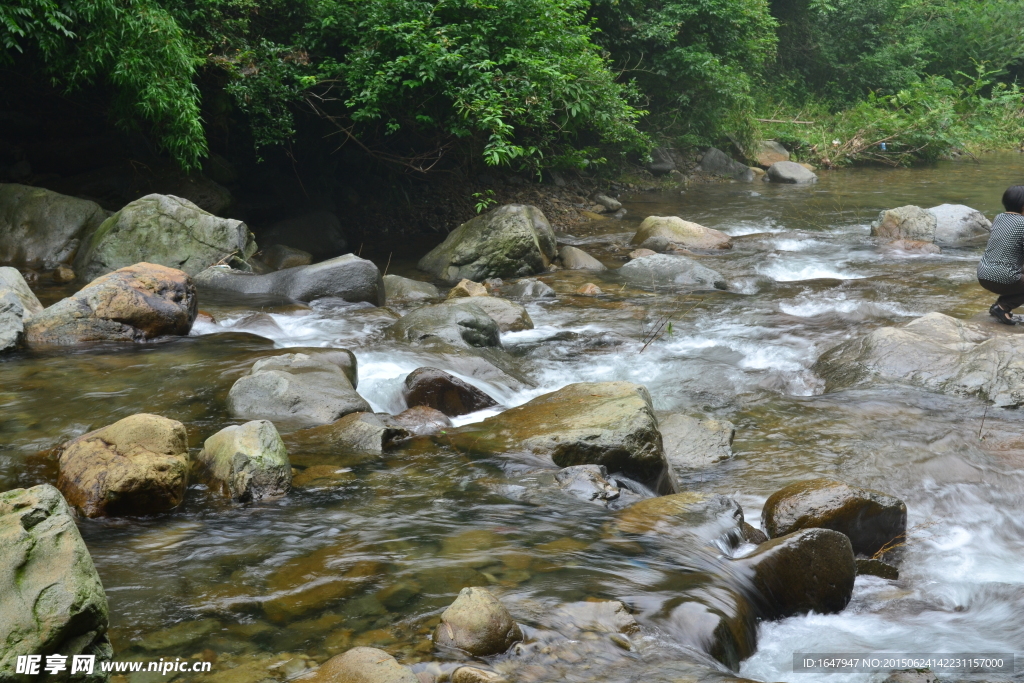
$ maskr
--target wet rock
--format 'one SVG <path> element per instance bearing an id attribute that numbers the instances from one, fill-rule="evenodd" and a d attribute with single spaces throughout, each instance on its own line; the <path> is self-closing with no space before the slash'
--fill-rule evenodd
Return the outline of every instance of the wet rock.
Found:
<path id="1" fill-rule="evenodd" d="M 69 504 L 86 517 L 144 515 L 161 513 L 174 509 L 183 499 L 188 478 L 189 458 L 186 428 L 179 422 L 156 415 L 140 413 L 71 440 L 58 449 L 59 476 L 57 485 Z"/>
<path id="2" fill-rule="evenodd" d="M 508 683 L 508 679 L 495 672 L 485 670 L 474 667 L 464 667 L 457 668 L 450 676 L 451 683 Z"/>
<path id="3" fill-rule="evenodd" d="M 287 493 L 291 480 L 291 467 L 285 446 L 277 430 L 270 421 L 260 420 L 225 428 L 207 439 L 196 461 L 201 480 L 206 481 L 212 489 L 218 490 L 235 500 L 245 502 L 281 496 Z"/>
<path id="4" fill-rule="evenodd" d="M 310 265 L 312 262 L 312 255 L 306 251 L 292 247 L 279 244 L 275 244 L 262 250 L 262 261 L 273 270 L 281 270 L 296 267 Z"/>
<path id="5" fill-rule="evenodd" d="M 414 300 L 435 299 L 441 297 L 437 287 L 430 283 L 414 280 L 396 275 L 383 275 L 383 279 L 387 300 Z"/>
<path id="6" fill-rule="evenodd" d="M 647 246 L 648 241 L 654 238 L 663 238 L 666 245 L 657 251 L 669 249 L 687 249 L 708 250 L 729 249 L 732 245 L 729 236 L 719 231 L 673 216 L 650 216 L 643 221 L 632 239 L 630 244 Z"/>
<path id="7" fill-rule="evenodd" d="M 522 454 L 549 460 L 559 467 L 589 464 L 604 465 L 609 472 L 621 472 L 660 493 L 675 493 L 675 483 L 664 455 L 661 436 L 651 405 L 650 395 L 643 386 L 627 382 L 572 384 L 480 422 L 449 431 L 444 442 L 464 451 L 488 454 Z"/>
<path id="8" fill-rule="evenodd" d="M 444 371 L 435 368 L 423 367 L 415 370 L 406 377 L 403 388 L 403 397 L 409 407 L 422 406 L 434 409 L 449 417 L 453 417 L 470 413 L 497 405 L 496 401 L 478 388 Z"/>
<path id="9" fill-rule="evenodd" d="M 475 296 L 471 298 L 459 298 L 450 300 L 444 303 L 451 306 L 472 305 L 480 308 L 496 323 L 500 332 L 508 332 L 525 330 L 534 328 L 534 324 L 525 307 L 519 304 L 500 297 L 488 296 Z"/>
<path id="10" fill-rule="evenodd" d="M 618 200 L 603 194 L 599 193 L 593 196 L 595 201 L 609 211 L 617 211 L 622 208 L 622 204 Z"/>
<path id="11" fill-rule="evenodd" d="M 759 607 L 763 617 L 770 619 L 777 619 L 813 611 L 820 614 L 836 613 L 844 609 L 851 599 L 856 572 L 853 550 L 848 537 L 841 533 L 828 529 L 805 529 L 763 543 L 751 554 L 735 561 L 747 568 L 760 599 Z"/>
<path id="12" fill-rule="evenodd" d="M 97 228 L 109 214 L 94 202 L 59 194 L 42 188 L 16 184 L 0 184 L 0 262 L 23 267 L 41 268 L 45 263 L 65 263 L 71 260 L 79 246 L 82 235 Z"/>
<path id="13" fill-rule="evenodd" d="M 767 541 L 769 537 L 761 530 L 754 527 L 748 523 L 744 522 L 741 528 L 742 535 L 745 542 L 757 545 Z"/>
<path id="14" fill-rule="evenodd" d="M 447 415 L 439 410 L 423 405 L 417 405 L 386 419 L 389 423 L 408 432 L 412 436 L 418 436 L 431 435 L 453 427 Z"/>
<path id="15" fill-rule="evenodd" d="M 593 297 L 600 296 L 604 293 L 598 286 L 592 283 L 587 283 L 577 288 L 576 293 L 582 296 L 586 296 Z"/>
<path id="16" fill-rule="evenodd" d="M 285 244 L 309 253 L 316 259 L 330 259 L 344 253 L 348 245 L 339 220 L 335 214 L 328 211 L 315 211 L 278 222 L 260 234 L 259 244 L 270 245 Z"/>
<path id="17" fill-rule="evenodd" d="M 769 182 L 787 184 L 809 184 L 816 183 L 818 179 L 817 175 L 811 170 L 800 164 L 789 161 L 779 161 L 769 166 L 765 177 Z"/>
<path id="18" fill-rule="evenodd" d="M 521 277 L 545 271 L 556 255 L 556 239 L 549 223 L 540 210 L 533 206 L 514 204 L 502 206 L 468 221 L 448 235 L 444 242 L 419 261 L 420 269 L 448 282 L 456 282 L 464 278 L 477 281 L 492 277 Z"/>
<path id="19" fill-rule="evenodd" d="M 137 647 L 150 652 L 188 647 L 201 641 L 212 633 L 220 629 L 220 623 L 215 619 L 201 619 L 203 620 L 181 622 L 165 629 L 147 634 L 142 640 L 136 643 Z"/>
<path id="20" fill-rule="evenodd" d="M 90 281 L 104 274 L 141 262 L 148 262 L 180 270 L 191 276 L 232 256 L 246 260 L 256 251 L 255 241 L 245 224 L 237 220 L 221 218 L 205 211 L 186 199 L 169 195 L 151 194 L 130 203 L 84 236 L 74 262 L 74 269 L 83 280 Z"/>
<path id="21" fill-rule="evenodd" d="M 299 353 L 303 354 L 319 362 L 324 362 L 332 364 L 342 369 L 353 388 L 358 388 L 358 364 L 354 353 L 348 349 L 336 348 L 308 347 L 290 347 L 274 351 L 266 355 L 267 358 L 282 356 L 288 356 Z"/>
<path id="22" fill-rule="evenodd" d="M 108 605 L 104 590 L 87 548 L 78 530 L 71 510 L 57 489 L 49 485 L 40 485 L 27 489 L 15 489 L 0 494 L 0 668 L 5 680 L 14 681 L 17 658 L 24 655 L 57 653 L 71 658 L 75 655 L 96 655 L 99 661 L 108 661 L 113 653 L 106 634 L 108 626 Z"/>
<path id="23" fill-rule="evenodd" d="M 676 165 L 670 150 L 664 147 L 655 147 L 651 152 L 651 161 L 647 163 L 647 169 L 655 175 L 664 175 L 676 170 Z"/>
<path id="24" fill-rule="evenodd" d="M 446 298 L 449 300 L 468 297 L 484 297 L 490 295 L 485 285 L 467 279 L 463 279 L 456 284 L 449 292 Z"/>
<path id="25" fill-rule="evenodd" d="M 367 647 L 357 647 L 330 659 L 320 667 L 314 679 L 315 683 L 420 683 L 412 670 L 399 664 L 396 659 L 384 651 Z"/>
<path id="26" fill-rule="evenodd" d="M 483 588 L 465 588 L 460 591 L 458 599 L 441 614 L 441 622 L 434 631 L 433 641 L 436 647 L 444 649 L 456 649 L 478 657 L 504 653 L 515 643 L 523 639 L 522 631 L 509 612 L 495 596 Z"/>
<path id="27" fill-rule="evenodd" d="M 1024 339 L 996 324 L 973 324 L 933 312 L 900 327 L 884 327 L 840 344 L 822 355 L 813 368 L 825 380 L 826 392 L 881 381 L 900 382 L 954 395 L 982 397 L 999 406 L 1016 406 L 1024 404 Z"/>
<path id="28" fill-rule="evenodd" d="M 609 480 L 607 469 L 600 465 L 578 465 L 564 468 L 555 473 L 555 479 L 560 489 L 582 500 L 603 504 L 619 498 L 621 493 L 619 487 Z"/>
<path id="29" fill-rule="evenodd" d="M 732 445 L 735 434 L 735 426 L 730 422 L 711 419 L 700 420 L 681 414 L 673 414 L 659 419 L 659 428 L 662 434 L 666 457 L 671 465 L 680 473 L 696 469 L 703 469 L 732 457 Z"/>
<path id="30" fill-rule="evenodd" d="M 528 300 L 532 299 L 553 298 L 557 296 L 555 290 L 546 284 L 537 280 L 525 279 L 518 282 L 510 286 L 506 292 L 509 297 L 514 298 Z"/>
<path id="31" fill-rule="evenodd" d="M 630 252 L 627 257 L 631 260 L 655 255 L 657 252 L 651 249 L 645 248 L 641 248 Z"/>
<path id="32" fill-rule="evenodd" d="M 719 149 L 711 147 L 707 149 L 704 153 L 698 168 L 701 172 L 725 177 L 746 182 L 752 182 L 754 178 L 752 171 L 746 165 L 732 159 Z"/>
<path id="33" fill-rule="evenodd" d="M 69 266 L 62 264 L 58 264 L 51 274 L 51 279 L 58 284 L 64 284 L 72 282 L 77 278 L 75 271 Z"/>
<path id="34" fill-rule="evenodd" d="M 24 341 L 24 324 L 25 312 L 21 300 L 13 292 L 0 292 L 0 354 L 22 348 Z"/>
<path id="35" fill-rule="evenodd" d="M 832 529 L 848 536 L 855 554 L 870 557 L 887 545 L 900 541 L 905 537 L 907 513 L 906 505 L 899 499 L 878 491 L 851 486 L 839 481 L 823 478 L 793 483 L 776 492 L 766 500 L 762 515 L 763 525 L 769 536 L 773 538 L 789 534 L 800 529 L 815 528 Z"/>
<path id="36" fill-rule="evenodd" d="M 61 301 L 32 316 L 26 325 L 25 340 L 31 346 L 60 346 L 92 341 L 144 341 L 163 336 L 188 335 L 197 314 L 197 301 L 195 288 L 190 278 L 181 271 L 147 263 L 139 263 L 100 277 L 72 296 Z"/>
<path id="37" fill-rule="evenodd" d="M 625 604 L 619 601 L 597 600 L 563 604 L 554 611 L 551 624 L 561 632 L 572 631 L 580 631 L 604 633 L 636 634 L 641 628 Z"/>
<path id="38" fill-rule="evenodd" d="M 933 242 L 935 238 L 937 222 L 936 216 L 916 206 L 909 205 L 882 211 L 879 215 L 878 219 L 871 224 L 871 235 L 896 240 L 900 239 L 927 242 Z"/>
<path id="39" fill-rule="evenodd" d="M 424 306 L 407 314 L 386 329 L 386 333 L 393 338 L 413 344 L 420 344 L 437 340 L 459 347 L 472 348 L 501 347 L 500 334 L 497 323 L 479 306 L 474 302 L 455 306 L 444 304 Z"/>
<path id="40" fill-rule="evenodd" d="M 899 577 L 899 571 L 897 567 L 878 559 L 858 558 L 856 561 L 856 569 L 857 575 L 871 575 L 890 580 L 897 580 Z"/>
<path id="41" fill-rule="evenodd" d="M 339 298 L 349 302 L 367 302 L 377 306 L 383 306 L 385 302 L 385 289 L 381 273 L 373 263 L 351 254 L 347 254 L 311 265 L 297 267 L 266 274 L 257 275 L 222 266 L 208 268 L 196 276 L 196 285 L 208 289 L 258 295 L 274 295 L 305 302 L 323 298 Z"/>
<path id="42" fill-rule="evenodd" d="M 388 416 L 381 416 L 371 412 L 353 412 L 328 425 L 320 426 L 298 431 L 289 438 L 308 447 L 313 446 L 322 450 L 340 451 L 346 454 L 369 455 L 378 455 L 398 441 L 409 438 L 413 433 L 391 421 Z"/>
<path id="43" fill-rule="evenodd" d="M 640 286 L 654 286 L 675 285 L 693 287 L 701 289 L 727 289 L 727 283 L 721 274 L 685 256 L 657 254 L 634 259 L 615 271 L 618 275 Z"/>
<path id="44" fill-rule="evenodd" d="M 756 155 L 756 162 L 761 166 L 766 168 L 778 162 L 790 160 L 790 152 L 780 143 L 773 140 L 766 140 L 761 143 L 761 146 Z"/>
<path id="45" fill-rule="evenodd" d="M 23 309 L 25 318 L 43 311 L 43 307 L 19 271 L 11 267 L 0 267 L 0 296 L 11 294 L 17 298 Z"/>
<path id="46" fill-rule="evenodd" d="M 929 254 L 937 254 L 941 252 L 940 247 L 934 243 L 915 240 L 901 239 L 892 242 L 885 246 L 891 249 L 894 249 L 910 253 Z"/>
<path id="47" fill-rule="evenodd" d="M 350 413 L 371 411 L 369 404 L 356 392 L 343 367 L 325 358 L 299 353 L 294 353 L 262 359 L 254 364 L 249 374 L 236 381 L 228 393 L 228 406 L 232 416 L 250 419 L 284 420 L 302 424 L 329 424 Z"/>
<path id="48" fill-rule="evenodd" d="M 742 527 L 744 521 L 742 507 L 732 499 L 725 496 L 688 491 L 681 493 L 642 500 L 625 509 L 616 521 L 615 526 L 619 532 L 635 534 L 655 534 L 669 536 L 687 536 L 696 538 L 708 543 L 719 541 L 730 547 L 736 547 L 743 540 Z"/>
<path id="49" fill-rule="evenodd" d="M 571 270 L 582 270 L 603 271 L 608 268 L 598 260 L 580 249 L 570 246 L 564 246 L 559 251 L 559 258 L 563 268 Z"/>
<path id="50" fill-rule="evenodd" d="M 936 218 L 934 241 L 940 244 L 957 244 L 970 241 L 976 238 L 987 236 L 991 230 L 991 222 L 980 212 L 967 206 L 958 204 L 943 204 L 925 210 Z"/>
<path id="51" fill-rule="evenodd" d="M 706 588 L 702 590 L 691 591 L 677 598 L 680 602 L 671 611 L 668 620 L 674 639 L 698 652 L 703 652 L 734 671 L 738 671 L 742 660 L 748 658 L 756 651 L 757 637 L 756 614 L 748 600 L 737 592 L 723 588 Z M 698 678 L 682 678 L 687 681 L 705 679 L 702 675 Z"/>
<path id="52" fill-rule="evenodd" d="M 360 560 L 352 563 L 351 557 L 355 548 L 347 541 L 337 545 L 324 547 L 307 555 L 291 559 L 267 576 L 267 589 L 271 595 L 262 604 L 265 615 L 272 621 L 279 623 L 289 622 L 312 612 L 321 612 L 328 606 L 356 595 L 369 583 L 378 580 L 386 569 L 384 564 L 371 560 Z"/>

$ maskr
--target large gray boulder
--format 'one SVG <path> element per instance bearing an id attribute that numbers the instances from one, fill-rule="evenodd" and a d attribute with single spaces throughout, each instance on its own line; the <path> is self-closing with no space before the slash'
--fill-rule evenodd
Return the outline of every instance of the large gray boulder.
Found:
<path id="1" fill-rule="evenodd" d="M 348 254 L 315 264 L 291 268 L 264 274 L 253 274 L 223 266 L 207 268 L 195 277 L 196 284 L 202 288 L 254 295 L 272 295 L 307 302 L 322 298 L 338 298 L 351 302 L 367 302 L 377 306 L 383 306 L 385 302 L 385 287 L 380 271 L 371 261 L 362 259 L 352 254 Z"/>
<path id="2" fill-rule="evenodd" d="M 710 250 L 728 249 L 732 246 L 729 236 L 717 230 L 673 216 L 649 216 L 641 224 L 631 241 L 632 245 L 643 245 L 653 238 L 663 238 L 669 249 L 687 249 Z"/>
<path id="3" fill-rule="evenodd" d="M 944 204 L 927 209 L 927 212 L 936 217 L 936 223 L 934 241 L 940 244 L 956 244 L 966 242 L 989 234 L 991 229 L 991 222 L 980 212 L 967 206 L 959 204 Z"/>
<path id="4" fill-rule="evenodd" d="M 198 455 L 195 462 L 201 479 L 209 484 L 211 488 L 237 501 L 245 502 L 282 496 L 289 490 L 291 479 L 291 468 L 286 448 L 277 430 L 270 421 L 258 420 L 227 427 L 206 439 L 203 450 Z"/>
<path id="5" fill-rule="evenodd" d="M 727 289 L 727 282 L 722 275 L 690 258 L 679 255 L 655 254 L 634 259 L 617 270 L 616 274 L 639 287 L 679 286 L 701 289 Z"/>
<path id="6" fill-rule="evenodd" d="M 23 346 L 25 323 L 30 316 L 42 311 L 43 307 L 29 287 L 19 271 L 10 267 L 0 267 L 0 354 Z"/>
<path id="7" fill-rule="evenodd" d="M 17 298 L 23 309 L 26 318 L 42 311 L 43 307 L 18 270 L 11 267 L 0 267 L 0 296 L 10 294 Z"/>
<path id="8" fill-rule="evenodd" d="M 188 200 L 169 195 L 151 194 L 130 203 L 84 236 L 74 263 L 74 270 L 83 281 L 90 281 L 103 274 L 140 262 L 148 262 L 181 270 L 191 276 L 232 256 L 247 260 L 256 250 L 256 244 L 246 225 L 238 220 L 221 218 L 203 210 Z"/>
<path id="9" fill-rule="evenodd" d="M 455 346 L 464 348 L 473 347 L 478 348 L 501 347 L 499 325 L 475 301 L 478 297 L 472 297 L 457 305 L 449 303 L 424 306 L 407 314 L 386 329 L 386 333 L 393 338 L 414 344 L 421 344 L 442 341 Z"/>
<path id="10" fill-rule="evenodd" d="M 264 419 L 304 425 L 329 424 L 350 413 L 372 411 L 371 407 L 355 390 L 344 368 L 327 357 L 312 356 L 304 353 L 295 353 L 266 358 L 256 362 L 248 374 L 236 381 L 229 391 L 228 406 L 232 415 L 247 419 Z"/>
<path id="11" fill-rule="evenodd" d="M 45 189 L 16 184 L 0 184 L 0 262 L 19 266 L 34 267 L 70 262 L 79 246 L 82 235 L 97 228 L 109 214 L 94 202 L 63 195 Z"/>
<path id="12" fill-rule="evenodd" d="M 765 178 L 768 182 L 787 184 L 811 184 L 817 182 L 818 178 L 814 172 L 797 163 L 790 161 L 779 161 L 768 167 Z"/>
<path id="13" fill-rule="evenodd" d="M 18 656 L 58 654 L 67 656 L 69 664 L 73 655 L 95 655 L 99 661 L 108 661 L 113 653 L 107 636 L 108 606 L 104 590 L 91 558 L 75 523 L 71 510 L 57 489 L 49 485 L 40 485 L 27 489 L 16 489 L 0 494 L 0 681 L 30 680 L 14 674 Z M 102 680 L 98 661 L 92 680 Z"/>
<path id="14" fill-rule="evenodd" d="M 719 149 L 711 147 L 705 151 L 698 168 L 704 173 L 726 177 L 746 182 L 752 182 L 755 177 L 754 172 L 746 165 L 732 159 Z"/>
<path id="15" fill-rule="evenodd" d="M 820 478 L 793 483 L 772 494 L 765 503 L 762 514 L 763 525 L 770 538 L 783 536 L 801 529 L 823 528 L 841 532 L 850 539 L 854 553 L 869 557 L 883 549 L 903 541 L 906 533 L 907 507 L 900 499 L 882 492 L 851 486 L 836 480 Z"/>
<path id="16" fill-rule="evenodd" d="M 822 355 L 813 368 L 825 381 L 826 391 L 834 391 L 848 387 L 882 381 L 905 383 L 953 395 L 978 396 L 1001 406 L 1018 406 L 1024 404 L 1024 336 L 1013 334 L 1011 329 L 992 324 L 968 323 L 934 311 L 901 327 L 883 327 L 840 344 Z"/>
<path id="17" fill-rule="evenodd" d="M 31 316 L 25 324 L 25 339 L 29 346 L 64 346 L 93 341 L 145 341 L 164 336 L 181 336 L 189 333 L 198 313 L 196 291 L 191 279 L 184 272 L 156 264 L 138 263 L 101 276 L 72 296 L 62 300 Z"/>
<path id="18" fill-rule="evenodd" d="M 461 451 L 489 454 L 523 454 L 548 459 L 558 467 L 588 464 L 604 465 L 610 473 L 621 472 L 660 493 L 675 493 L 676 484 L 664 455 L 662 440 L 647 388 L 628 382 L 572 384 L 480 422 L 449 431 L 440 443 L 453 446 Z"/>
<path id="19" fill-rule="evenodd" d="M 449 234 L 445 241 L 422 258 L 418 265 L 420 269 L 448 282 L 456 282 L 465 279 L 479 282 L 489 278 L 507 278 L 528 276 L 546 270 L 556 256 L 557 245 L 554 233 L 544 214 L 538 208 L 527 205 L 513 204 L 499 207 L 468 221 Z"/>
<path id="20" fill-rule="evenodd" d="M 912 204 L 880 212 L 878 219 L 871 224 L 871 235 L 894 240 L 910 240 L 924 242 L 935 242 L 937 222 L 936 215 Z"/>
<path id="21" fill-rule="evenodd" d="M 555 290 L 545 283 L 534 279 L 523 279 L 511 285 L 508 289 L 503 291 L 508 297 L 526 300 L 553 298 L 557 297 Z"/>

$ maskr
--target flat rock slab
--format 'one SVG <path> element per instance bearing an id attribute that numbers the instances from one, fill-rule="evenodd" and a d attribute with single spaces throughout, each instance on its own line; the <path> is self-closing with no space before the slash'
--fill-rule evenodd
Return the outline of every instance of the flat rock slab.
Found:
<path id="1" fill-rule="evenodd" d="M 367 302 L 377 306 L 383 306 L 386 298 L 383 278 L 375 264 L 351 254 L 347 254 L 311 265 L 296 267 L 259 275 L 252 274 L 222 266 L 207 268 L 195 277 L 196 284 L 203 288 L 252 295 L 273 295 L 304 302 L 325 298 L 339 298 L 349 302 Z"/>
<path id="2" fill-rule="evenodd" d="M 715 464 L 732 457 L 732 445 L 735 434 L 735 427 L 730 421 L 710 419 L 703 420 L 681 414 L 672 414 L 665 416 L 659 416 L 659 428 L 662 434 L 666 457 L 677 473 L 708 468 Z"/>
<path id="3" fill-rule="evenodd" d="M 843 343 L 823 354 L 813 368 L 826 382 L 826 391 L 836 391 L 844 388 L 881 381 L 899 382 L 953 395 L 976 396 L 991 401 L 998 406 L 1018 406 L 1024 404 L 1024 335 L 1016 333 L 1016 328 L 1001 327 L 997 324 L 968 323 L 934 311 L 901 327 L 883 327 Z"/>
<path id="4" fill-rule="evenodd" d="M 484 454 L 527 454 L 547 460 L 560 467 L 589 464 L 604 465 L 609 472 L 621 472 L 660 493 L 675 493 L 676 485 L 664 455 L 662 439 L 646 387 L 628 382 L 573 384 L 487 419 L 449 432 L 443 442 L 460 450 Z"/>
<path id="5" fill-rule="evenodd" d="M 99 661 L 111 659 L 112 649 L 106 634 L 108 625 L 108 604 L 102 584 L 68 505 L 57 489 L 49 485 L 40 485 L 27 489 L 15 489 L 0 494 L 0 671 L 5 672 L 5 680 L 15 681 L 14 673 L 18 656 L 51 653 L 57 653 L 70 657 L 77 655 L 96 655 Z"/>

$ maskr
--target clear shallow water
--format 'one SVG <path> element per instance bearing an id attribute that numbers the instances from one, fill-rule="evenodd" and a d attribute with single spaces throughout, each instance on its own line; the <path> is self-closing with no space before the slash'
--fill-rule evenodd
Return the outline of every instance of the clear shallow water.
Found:
<path id="1" fill-rule="evenodd" d="M 899 582 L 859 576 L 852 605 L 839 615 L 798 617 L 760 626 L 758 652 L 744 663 L 740 675 L 761 681 L 808 681 L 810 675 L 792 673 L 793 652 L 1024 651 L 1024 449 L 1019 412 L 988 408 L 981 402 L 893 386 L 825 395 L 811 367 L 821 353 L 846 338 L 934 311 L 971 319 L 984 313 L 991 299 L 973 280 L 983 242 L 923 256 L 889 250 L 868 238 L 868 225 L 881 209 L 907 204 L 967 203 L 994 217 L 1002 190 L 1024 176 L 1021 156 L 1007 155 L 925 169 L 857 169 L 825 174 L 813 188 L 730 184 L 693 188 L 684 194 L 625 197 L 629 220 L 596 222 L 571 237 L 612 267 L 623 263 L 629 237 L 645 215 L 677 215 L 734 235 L 733 250 L 701 259 L 727 277 L 730 292 L 691 292 L 624 285 L 613 274 L 555 273 L 541 277 L 561 294 L 556 301 L 528 304 L 536 329 L 503 335 L 503 344 L 532 386 L 385 341 L 379 331 L 395 318 L 391 311 L 327 302 L 307 306 L 253 305 L 205 299 L 200 303 L 218 322 L 198 324 L 192 338 L 141 347 L 90 349 L 59 355 L 20 355 L 0 361 L 0 489 L 56 480 L 49 449 L 73 436 L 139 411 L 155 412 L 185 422 L 193 448 L 230 421 L 224 403 L 228 388 L 263 352 L 272 347 L 345 346 L 359 359 L 360 392 L 378 411 L 399 412 L 401 381 L 422 364 L 450 369 L 510 407 L 577 381 L 629 380 L 647 385 L 658 409 L 731 419 L 738 427 L 734 458 L 684 484 L 684 488 L 733 496 L 755 526 L 765 498 L 788 482 L 818 474 L 891 492 L 907 501 L 911 531 Z M 109 594 L 115 649 L 126 656 L 191 656 L 206 650 L 218 658 L 213 671 L 238 664 L 232 683 L 288 678 L 296 666 L 266 668 L 272 657 L 316 662 L 359 643 L 384 647 L 408 663 L 435 661 L 425 637 L 462 585 L 490 585 L 547 651 L 522 654 L 516 680 L 673 680 L 681 657 L 691 657 L 669 612 L 682 591 L 726 589 L 736 584 L 719 552 L 685 539 L 630 537 L 615 530 L 616 515 L 545 489 L 543 472 L 437 448 L 413 448 L 368 463 L 336 453 L 291 452 L 296 466 L 336 465 L 335 481 L 298 488 L 284 500 L 250 506 L 226 506 L 194 487 L 181 511 L 155 519 L 82 522 L 81 527 Z M 550 616 L 557 604 L 590 598 L 620 598 L 632 607 L 644 629 L 628 653 L 609 639 L 575 640 Z M 643 348 L 646 334 L 667 317 L 673 332 Z M 275 600 L 307 594 L 313 607 L 280 607 Z M 590 280 L 606 293 L 596 299 L 572 294 Z M 830 674 L 828 681 L 871 681 L 880 677 Z M 409 274 L 414 264 L 397 259 L 390 271 Z M 1019 674 L 984 680 L 1023 680 Z"/>

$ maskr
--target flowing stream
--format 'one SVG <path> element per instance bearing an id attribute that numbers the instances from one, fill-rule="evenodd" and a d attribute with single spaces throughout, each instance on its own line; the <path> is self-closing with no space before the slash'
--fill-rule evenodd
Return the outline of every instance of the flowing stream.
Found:
<path id="1" fill-rule="evenodd" d="M 755 527 L 766 497 L 791 481 L 823 475 L 895 494 L 907 502 L 909 537 L 897 582 L 860 575 L 851 604 L 841 614 L 801 616 L 759 625 L 758 652 L 744 662 L 738 675 L 758 681 L 881 681 L 879 674 L 794 674 L 793 652 L 1024 652 L 1024 438 L 1019 411 L 988 407 L 985 402 L 892 385 L 827 394 L 811 368 L 822 352 L 845 339 L 934 311 L 981 321 L 993 297 L 979 288 L 973 273 L 985 241 L 924 256 L 891 250 L 869 237 L 869 224 L 884 207 L 964 203 L 995 217 L 1003 189 L 1024 177 L 1024 156 L 1006 154 L 918 169 L 862 168 L 822 174 L 819 184 L 807 187 L 733 183 L 694 187 L 684 193 L 625 195 L 626 220 L 602 220 L 563 238 L 616 267 L 639 221 L 647 215 L 677 215 L 733 235 L 734 249 L 702 260 L 726 276 L 731 291 L 695 292 L 622 284 L 613 274 L 562 271 L 541 276 L 560 296 L 526 304 L 536 329 L 503 335 L 502 343 L 534 386 L 510 385 L 488 377 L 466 377 L 509 408 L 574 382 L 626 380 L 647 385 L 658 410 L 729 419 L 738 426 L 733 458 L 683 482 L 683 489 L 725 494 L 738 501 Z M 380 646 L 420 671 L 435 661 L 428 638 L 437 617 L 464 585 L 490 585 L 523 624 L 534 647 L 520 652 L 515 681 L 688 681 L 684 663 L 697 656 L 680 645 L 668 608 L 681 592 L 715 584 L 724 573 L 717 553 L 674 540 L 642 544 L 615 533 L 616 514 L 554 492 L 540 500 L 522 495 L 536 471 L 441 449 L 398 450 L 370 462 L 330 453 L 291 452 L 295 467 L 331 464 L 334 479 L 297 488 L 282 500 L 246 506 L 219 502 L 194 485 L 179 512 L 153 518 L 79 522 L 110 600 L 112 638 L 118 658 L 214 657 L 212 680 L 247 683 L 298 676 L 310 665 L 355 645 Z M 359 391 L 377 411 L 400 412 L 402 379 L 416 367 L 439 364 L 427 353 L 384 340 L 380 330 L 395 319 L 386 309 L 321 301 L 312 306 L 203 298 L 200 304 L 217 322 L 199 322 L 190 338 L 149 345 L 92 347 L 52 354 L 18 354 L 0 360 L 0 490 L 57 480 L 50 449 L 75 436 L 138 412 L 157 413 L 186 423 L 192 448 L 232 421 L 224 404 L 229 386 L 270 347 L 349 347 L 359 359 Z M 560 603 L 610 597 L 628 603 L 643 628 L 626 646 L 612 638 L 569 638 L 552 615 Z M 411 276 L 418 253 L 372 254 L 382 269 Z M 309 602 L 282 615 L 262 605 L 299 589 Z M 1020 674 L 946 675 L 943 680 L 1024 680 Z M 644 348 L 644 336 L 667 318 L 672 329 Z M 586 281 L 604 290 L 598 298 L 573 294 Z M 46 304 L 69 292 L 57 288 L 38 292 Z M 159 676 L 136 674 L 129 683 L 155 683 Z M 494 410 L 460 418 L 457 424 L 480 420 Z"/>

